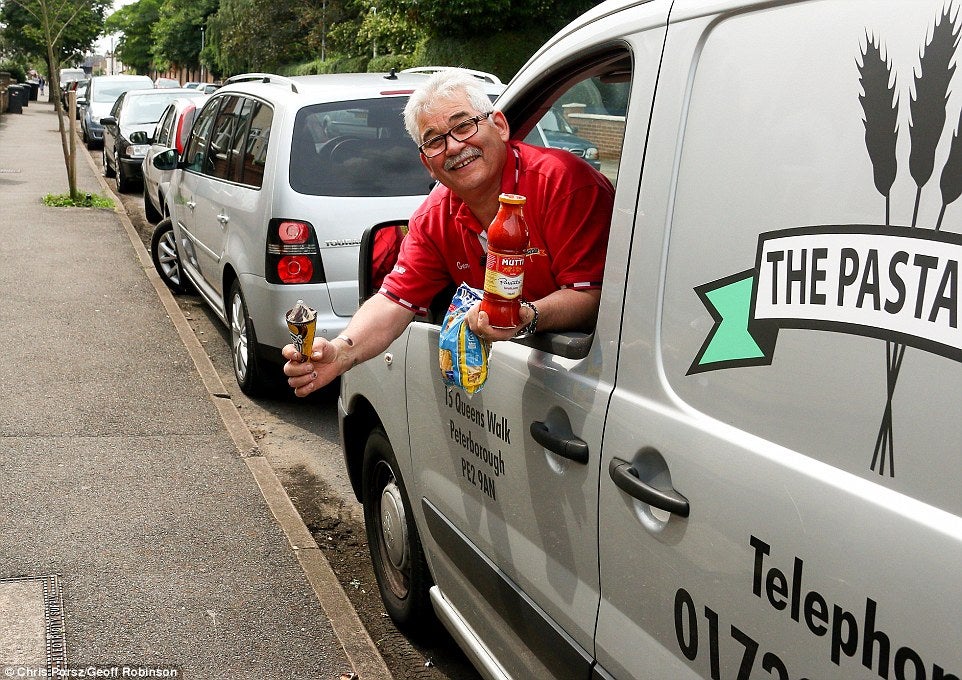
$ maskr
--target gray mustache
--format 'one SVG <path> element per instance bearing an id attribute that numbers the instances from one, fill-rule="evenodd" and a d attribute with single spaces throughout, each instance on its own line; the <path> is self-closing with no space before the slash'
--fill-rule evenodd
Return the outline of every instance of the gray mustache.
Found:
<path id="1" fill-rule="evenodd" d="M 444 170 L 451 170 L 454 166 L 471 158 L 483 156 L 481 150 L 473 147 L 468 147 L 456 156 L 445 161 L 444 166 Z"/>

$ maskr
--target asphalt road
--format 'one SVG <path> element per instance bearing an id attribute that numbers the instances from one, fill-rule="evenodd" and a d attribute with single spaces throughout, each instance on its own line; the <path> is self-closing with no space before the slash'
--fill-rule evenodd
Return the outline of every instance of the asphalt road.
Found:
<path id="1" fill-rule="evenodd" d="M 412 641 L 397 631 L 383 609 L 369 558 L 361 505 L 354 497 L 344 467 L 337 426 L 336 394 L 329 390 L 306 400 L 284 395 L 271 399 L 251 400 L 239 389 L 233 376 L 226 329 L 197 294 L 177 296 L 179 307 L 205 349 L 238 411 L 325 555 L 396 680 L 476 680 L 480 677 L 450 638 L 444 632 L 435 632 L 422 640 Z M 115 200 L 119 200 L 148 250 L 153 226 L 146 222 L 142 192 L 119 194 L 115 180 L 106 180 Z M 89 151 L 95 166 L 102 167 L 102 151 Z"/>

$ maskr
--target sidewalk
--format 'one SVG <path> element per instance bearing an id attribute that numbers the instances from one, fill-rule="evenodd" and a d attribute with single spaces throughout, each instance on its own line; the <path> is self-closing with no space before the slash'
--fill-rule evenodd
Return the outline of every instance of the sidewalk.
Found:
<path id="1" fill-rule="evenodd" d="M 20 590 L 0 590 L 0 670 L 35 663 L 29 648 L 39 618 L 24 585 L 52 586 L 56 597 L 47 599 L 46 655 L 56 661 L 58 613 L 50 601 L 61 599 L 67 665 L 84 667 L 94 665 L 176 667 L 183 679 L 337 678 L 356 669 L 363 680 L 382 676 L 358 666 L 365 645 L 337 636 L 322 605 L 326 584 L 313 542 L 297 533 L 299 521 L 263 459 L 231 428 L 229 400 L 211 396 L 210 383 L 176 327 L 179 309 L 155 288 L 154 272 L 124 227 L 125 216 L 109 210 L 45 207 L 42 196 L 68 192 L 55 112 L 48 102 L 31 102 L 22 114 L 0 115 L 0 342 L 5 350 L 0 355 L 0 578 L 60 575 L 55 581 L 6 581 Z M 81 156 L 76 166 L 81 192 L 106 193 L 89 162 Z"/>

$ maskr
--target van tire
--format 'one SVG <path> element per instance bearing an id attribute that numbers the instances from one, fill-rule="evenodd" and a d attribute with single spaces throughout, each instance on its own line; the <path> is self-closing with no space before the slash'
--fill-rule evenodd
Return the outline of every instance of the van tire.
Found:
<path id="1" fill-rule="evenodd" d="M 429 591 L 433 584 L 413 517 L 407 492 L 399 471 L 395 455 L 385 432 L 379 427 L 371 431 L 364 447 L 362 474 L 362 496 L 366 531 L 371 558 L 382 600 L 387 612 L 396 625 L 410 634 L 434 630 L 437 621 L 430 602 Z"/>

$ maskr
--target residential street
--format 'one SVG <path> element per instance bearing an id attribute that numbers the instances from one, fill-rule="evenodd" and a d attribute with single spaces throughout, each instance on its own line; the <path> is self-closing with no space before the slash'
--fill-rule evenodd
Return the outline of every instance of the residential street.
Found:
<path id="1" fill-rule="evenodd" d="M 66 191 L 66 177 L 52 104 L 33 102 L 22 114 L 0 116 L 0 227 L 5 245 L 0 251 L 0 291 L 6 351 L 0 363 L 3 408 L 0 417 L 0 530 L 0 579 L 57 574 L 62 594 L 67 664 L 150 663 L 181 668 L 185 677 L 336 678 L 354 671 L 362 678 L 476 678 L 476 673 L 446 638 L 429 647 L 414 648 L 384 616 L 369 563 L 360 510 L 342 470 L 333 392 L 307 402 L 291 397 L 252 402 L 237 389 L 230 367 L 224 329 L 195 296 L 171 297 L 154 272 L 143 243 L 150 240 L 140 194 L 120 194 L 121 211 L 45 207 L 41 197 Z M 99 150 L 77 164 L 80 190 L 112 195 L 99 173 Z M 0 655 L 0 667 L 16 659 Z"/>

